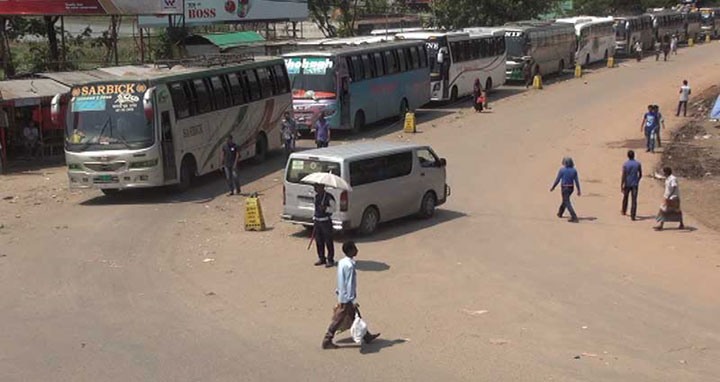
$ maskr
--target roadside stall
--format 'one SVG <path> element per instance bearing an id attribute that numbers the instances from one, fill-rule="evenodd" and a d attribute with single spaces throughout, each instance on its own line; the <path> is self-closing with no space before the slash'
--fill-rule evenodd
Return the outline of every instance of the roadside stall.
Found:
<path id="1" fill-rule="evenodd" d="M 23 160 L 31 163 L 38 161 L 42 158 L 61 157 L 63 153 L 63 130 L 64 126 L 53 124 L 50 118 L 50 103 L 55 94 L 68 92 L 70 88 L 50 79 L 40 78 L 38 79 L 28 79 L 0 81 L 0 147 L 2 147 L 0 154 L 5 169 L 15 162 Z"/>

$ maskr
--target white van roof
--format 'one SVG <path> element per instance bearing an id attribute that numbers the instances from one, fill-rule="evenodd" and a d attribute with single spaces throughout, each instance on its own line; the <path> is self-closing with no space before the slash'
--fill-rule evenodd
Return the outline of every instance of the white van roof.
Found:
<path id="1" fill-rule="evenodd" d="M 427 147 L 426 145 L 422 145 L 410 143 L 381 141 L 367 141 L 365 142 L 354 143 L 304 151 L 292 154 L 291 158 L 307 159 L 311 157 L 327 160 L 349 160 L 373 156 L 376 156 L 414 149 Z"/>

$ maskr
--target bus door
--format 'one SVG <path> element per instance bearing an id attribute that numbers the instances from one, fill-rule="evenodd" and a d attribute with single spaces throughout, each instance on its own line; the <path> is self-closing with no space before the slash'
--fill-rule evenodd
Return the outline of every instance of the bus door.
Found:
<path id="1" fill-rule="evenodd" d="M 338 106 L 340 109 L 340 119 L 341 117 L 340 125 L 348 128 L 352 128 L 350 118 L 350 87 L 351 79 L 349 75 L 349 70 L 346 60 L 338 60 L 340 64 L 337 72 L 336 82 L 338 89 Z"/>
<path id="2" fill-rule="evenodd" d="M 174 145 L 172 124 L 170 115 L 170 111 L 161 111 L 160 117 L 161 129 L 161 145 L 164 179 L 166 181 L 177 180 L 177 172 L 175 156 L 175 149 Z"/>

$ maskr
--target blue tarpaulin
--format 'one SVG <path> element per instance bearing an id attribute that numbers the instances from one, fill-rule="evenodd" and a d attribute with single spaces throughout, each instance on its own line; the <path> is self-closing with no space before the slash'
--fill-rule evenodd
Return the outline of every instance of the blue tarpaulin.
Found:
<path id="1" fill-rule="evenodd" d="M 712 109 L 711 110 L 709 118 L 712 119 L 720 119 L 720 95 L 719 95 Z"/>

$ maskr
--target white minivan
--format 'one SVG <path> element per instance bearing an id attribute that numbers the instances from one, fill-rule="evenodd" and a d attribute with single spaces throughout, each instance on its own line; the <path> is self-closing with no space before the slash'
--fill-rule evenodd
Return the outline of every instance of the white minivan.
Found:
<path id="1" fill-rule="evenodd" d="M 310 227 L 313 223 L 314 201 L 314 191 L 312 186 L 301 182 L 304 177 L 315 172 L 330 172 L 345 179 L 352 188 L 351 192 L 328 188 L 336 202 L 332 220 L 334 229 L 343 231 L 356 230 L 362 234 L 369 234 L 375 231 L 379 223 L 415 214 L 427 218 L 433 216 L 435 207 L 444 203 L 451 192 L 446 183 L 446 160 L 438 157 L 429 146 L 415 144 L 373 141 L 328 147 L 291 154 L 286 165 L 283 195 L 283 221 Z"/>

